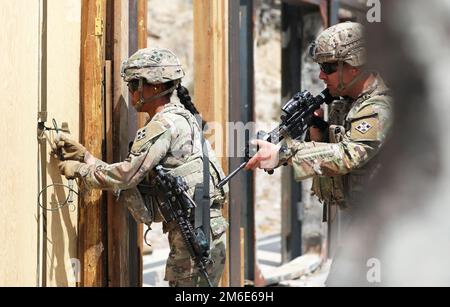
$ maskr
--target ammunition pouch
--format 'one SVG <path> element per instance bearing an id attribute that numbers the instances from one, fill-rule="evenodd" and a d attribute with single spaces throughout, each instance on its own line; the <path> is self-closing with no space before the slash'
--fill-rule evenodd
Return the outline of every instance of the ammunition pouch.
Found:
<path id="1" fill-rule="evenodd" d="M 343 183 L 344 189 L 346 192 L 346 199 L 350 206 L 357 206 L 363 201 L 365 189 L 366 189 L 378 172 L 382 164 L 379 161 L 378 156 L 375 156 L 365 165 L 361 168 L 352 170 L 352 172 L 345 176 Z"/>
<path id="2" fill-rule="evenodd" d="M 136 187 L 132 189 L 126 190 L 121 191 L 119 200 L 127 207 L 130 213 L 133 217 L 138 223 L 143 223 L 150 227 L 151 224 L 156 220 L 159 213 L 158 209 L 152 206 L 148 206 L 143 195 Z"/>
<path id="3" fill-rule="evenodd" d="M 330 143 L 338 143 L 342 141 L 345 134 L 345 129 L 343 126 L 337 125 L 330 125 L 329 130 L 329 139 Z"/>
<path id="4" fill-rule="evenodd" d="M 132 204 L 131 200 L 126 202 L 128 207 L 134 218 L 138 221 L 144 220 L 148 222 L 163 222 L 164 220 L 159 208 L 161 202 L 161 198 L 151 175 L 141 183 L 136 190 L 141 193 L 139 195 L 135 195 L 136 191 L 133 191 L 132 196 L 135 201 L 136 199 L 136 204 Z M 203 161 L 201 156 L 193 156 L 190 161 L 174 169 L 164 169 L 169 174 L 175 177 L 179 176 L 183 178 L 188 186 L 189 187 L 188 194 L 193 196 L 195 191 L 195 187 L 203 182 Z M 226 185 L 221 192 L 216 187 L 217 184 L 224 176 L 220 169 L 215 162 L 210 160 L 210 185 L 211 205 L 216 205 L 221 207 L 225 200 L 227 187 Z M 130 190 L 121 192 L 128 194 Z"/>
<path id="5" fill-rule="evenodd" d="M 223 233 L 225 233 L 228 227 L 228 224 L 226 220 L 223 216 L 221 210 L 222 209 L 214 209 L 212 208 L 210 212 L 211 212 L 211 218 L 210 223 L 211 229 L 211 233 L 213 240 L 215 240 L 220 237 Z"/>
<path id="6" fill-rule="evenodd" d="M 320 201 L 327 205 L 336 205 L 342 208 L 346 208 L 346 200 L 344 182 L 344 176 L 322 177 L 317 176 L 313 178 L 312 190 L 314 194 L 318 197 Z M 329 133 L 330 143 L 338 143 L 342 141 L 345 133 L 345 127 L 338 125 L 330 125 L 329 129 Z"/>
<path id="7" fill-rule="evenodd" d="M 320 201 L 328 205 L 337 205 L 342 209 L 346 207 L 346 199 L 345 195 L 344 190 L 343 176 L 323 177 L 315 176 L 313 179 L 312 190 L 314 194 L 318 197 Z"/>

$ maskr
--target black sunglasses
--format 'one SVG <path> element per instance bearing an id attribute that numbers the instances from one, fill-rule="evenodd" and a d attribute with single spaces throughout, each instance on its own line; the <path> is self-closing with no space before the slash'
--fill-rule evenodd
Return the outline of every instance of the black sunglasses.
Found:
<path id="1" fill-rule="evenodd" d="M 139 84 L 140 80 L 132 80 L 128 82 L 127 85 L 130 91 L 130 92 L 134 93 L 135 92 L 139 89 Z"/>
<path id="2" fill-rule="evenodd" d="M 338 64 L 336 63 L 321 63 L 320 66 L 321 71 L 328 75 L 334 73 L 338 70 Z"/>

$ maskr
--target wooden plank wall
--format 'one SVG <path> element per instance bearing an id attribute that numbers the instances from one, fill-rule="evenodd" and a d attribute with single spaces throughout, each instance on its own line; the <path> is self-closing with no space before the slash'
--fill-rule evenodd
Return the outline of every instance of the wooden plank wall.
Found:
<path id="1" fill-rule="evenodd" d="M 103 127 L 104 123 L 102 111 L 103 97 L 102 85 L 104 69 L 104 59 L 105 37 L 104 28 L 98 28 L 98 21 L 104 24 L 106 17 L 106 0 L 82 0 L 81 53 L 81 125 L 82 133 L 81 141 L 95 157 L 102 158 Z M 102 191 L 94 190 L 84 194 L 79 208 L 79 251 L 82 270 L 81 281 L 81 286 L 107 286 L 107 263 L 107 245 L 106 236 L 107 230 L 105 216 L 106 208 L 102 199 Z"/>
<path id="2" fill-rule="evenodd" d="M 108 12 L 108 38 L 106 54 L 111 64 L 111 96 L 108 100 L 108 112 L 112 112 L 112 116 L 107 123 L 107 142 L 109 148 L 108 163 L 124 161 L 128 154 L 130 142 L 134 140 L 137 129 L 143 125 L 146 119 L 145 115 L 137 114 L 130 103 L 128 89 L 120 74 L 122 62 L 139 48 L 143 48 L 146 44 L 146 25 L 147 5 L 146 0 L 110 0 Z M 112 194 L 108 192 L 108 256 L 109 286 L 142 286 L 142 225 L 137 225 L 125 207 L 114 198 Z"/>
<path id="3" fill-rule="evenodd" d="M 115 240 L 111 234 L 108 243 L 106 206 L 101 191 L 94 191 L 83 195 L 78 207 L 66 208 L 51 213 L 40 210 L 36 201 L 38 192 L 49 183 L 68 183 L 59 173 L 57 162 L 49 157 L 50 149 L 46 141 L 37 142 L 37 117 L 39 111 L 46 111 L 46 126 L 52 126 L 51 120 L 55 118 L 58 124 L 68 123 L 73 139 L 79 139 L 94 156 L 103 158 L 102 143 L 105 137 L 104 89 L 105 71 L 115 78 L 109 85 L 116 103 L 114 107 L 127 108 L 128 92 L 126 86 L 120 79 L 120 64 L 128 55 L 128 0 L 83 0 L 79 2 L 70 0 L 38 0 L 31 6 L 29 0 L 19 0 L 14 2 L 2 1 L 0 5 L 1 20 L 7 20 L 0 44 L 5 56 L 0 60 L 8 77 L 2 78 L 0 91 L 4 97 L 0 109 L 6 118 L 0 123 L 1 131 L 8 146 L 1 147 L 0 152 L 4 161 L 11 161 L 0 170 L 2 178 L 8 178 L 0 187 L 2 195 L 0 213 L 4 228 L 0 239 L 5 243 L 0 253 L 0 286 L 75 286 L 78 277 L 81 286 L 129 285 L 128 276 L 129 247 L 121 237 Z M 112 3 L 116 12 L 121 12 L 121 16 L 114 16 L 115 36 L 112 41 L 114 60 L 105 70 L 106 7 L 108 3 Z M 146 43 L 146 0 L 138 0 L 140 21 L 139 44 L 141 49 Z M 120 160 L 126 155 L 128 147 L 128 121 L 124 120 L 120 124 L 127 125 L 126 130 L 119 126 L 117 139 L 122 145 L 116 154 Z M 44 203 L 55 203 L 67 197 L 67 191 L 50 189 L 44 195 Z M 121 224 L 119 220 L 129 215 L 126 210 L 115 208 L 114 213 L 125 211 L 120 217 L 115 215 L 111 229 L 120 232 L 128 227 L 127 222 Z M 107 258 L 109 242 L 117 243 L 111 252 L 109 276 Z M 81 269 L 81 277 L 74 270 Z M 13 16 L 23 16 L 19 20 Z M 15 240 L 10 240 L 13 233 Z M 119 112 L 120 116 L 128 116 Z"/>
<path id="4" fill-rule="evenodd" d="M 0 147 L 0 155 L 5 163 L 0 170 L 2 181 L 0 185 L 0 220 L 2 221 L 0 261 L 0 286 L 74 286 L 76 279 L 72 266 L 77 267 L 77 211 L 66 208 L 53 212 L 43 212 L 37 204 L 37 195 L 46 185 L 54 183 L 68 183 L 60 175 L 55 161 L 49 157 L 50 148 L 46 139 L 38 143 L 37 132 L 37 124 L 40 119 L 46 120 L 46 126 L 52 126 L 51 120 L 55 118 L 60 126 L 63 121 L 68 123 L 74 138 L 78 139 L 79 113 L 80 24 L 81 2 L 66 0 L 36 0 L 0 1 L 0 19 L 3 27 L 0 39 L 2 75 L 0 85 L 1 100 L 0 111 L 3 115 L 0 127 L 5 146 Z M 42 197 L 44 205 L 54 204 L 66 198 L 67 190 L 50 188 Z M 38 118 L 39 111 L 47 113 Z M 47 133 L 51 139 L 53 133 Z"/>
<path id="5" fill-rule="evenodd" d="M 121 63 L 128 55 L 128 1 L 116 0 L 113 3 L 113 10 L 112 14 L 113 22 L 113 74 L 112 78 L 113 86 L 113 115 L 112 130 L 113 162 L 120 162 L 125 160 L 128 150 L 128 91 L 120 76 Z M 109 196 L 108 207 L 108 237 L 109 243 L 108 254 L 109 286 L 124 286 L 129 285 L 129 264 L 128 260 L 129 246 L 128 228 L 129 224 L 127 209 L 123 206 L 108 192 Z"/>
<path id="6" fill-rule="evenodd" d="M 226 170 L 228 162 L 226 156 L 226 144 L 225 125 L 228 120 L 228 29 L 227 0 L 210 1 L 206 0 L 194 0 L 194 43 L 195 83 L 194 90 L 196 103 L 202 115 L 208 122 L 215 123 L 216 127 L 209 125 L 212 130 L 209 135 L 214 136 L 215 141 L 211 143 L 215 148 L 216 154 L 220 159 L 222 165 Z"/>
<path id="7" fill-rule="evenodd" d="M 194 87 L 195 103 L 204 119 L 210 122 L 210 130 L 206 135 L 211 142 L 226 173 L 228 170 L 226 125 L 228 118 L 228 0 L 219 0 L 215 1 L 205 0 L 193 0 L 194 18 L 194 45 L 195 83 Z M 222 282 L 223 287 L 229 285 L 228 274 L 228 260 L 227 265 Z M 227 216 L 228 208 L 224 208 L 224 215 Z"/>
<path id="8" fill-rule="evenodd" d="M 70 134 L 73 139 L 79 140 L 80 106 L 80 54 L 81 2 L 75 2 L 68 0 L 48 0 L 47 17 L 46 61 L 41 66 L 42 86 L 46 86 L 47 113 L 47 126 L 52 126 L 53 117 L 59 126 L 66 121 L 70 129 Z M 77 204 L 78 200 L 74 194 L 73 205 L 57 211 L 45 213 L 45 222 L 43 236 L 44 243 L 42 253 L 45 269 L 42 273 L 42 285 L 49 286 L 75 286 L 79 277 L 80 263 L 77 244 L 78 232 L 78 211 Z M 63 183 L 67 184 L 67 180 L 61 175 L 57 167 L 57 161 L 46 156 L 46 169 L 42 169 L 47 178 L 47 184 L 58 183 Z M 69 191 L 65 189 L 49 189 L 47 195 L 47 203 L 61 202 L 67 198 Z M 51 151 L 47 143 L 47 153 Z M 68 39 L 61 40 L 61 36 Z"/>
<path id="9" fill-rule="evenodd" d="M 137 15 L 137 21 L 138 27 L 137 31 L 138 39 L 138 49 L 142 49 L 147 47 L 147 22 L 148 4 L 148 0 L 138 0 Z M 137 243 L 138 247 L 139 259 L 138 266 L 139 264 L 138 281 L 138 286 L 142 287 L 143 283 L 143 248 L 144 240 L 143 236 L 144 228 L 142 223 L 138 225 L 137 234 Z M 144 126 L 148 118 L 148 115 L 144 113 L 140 113 L 138 116 L 138 129 Z"/>

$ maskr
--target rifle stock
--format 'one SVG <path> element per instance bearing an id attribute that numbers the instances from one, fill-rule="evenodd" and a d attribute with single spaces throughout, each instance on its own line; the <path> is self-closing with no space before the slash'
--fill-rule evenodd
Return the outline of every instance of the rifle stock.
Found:
<path id="1" fill-rule="evenodd" d="M 196 208 L 196 204 L 187 193 L 188 187 L 182 177 L 175 177 L 167 173 L 163 169 L 159 164 L 155 169 L 156 173 L 156 182 L 161 194 L 165 199 L 160 206 L 161 213 L 167 223 L 175 221 L 179 228 L 186 246 L 200 273 L 207 283 L 209 287 L 213 287 L 205 266 L 210 263 L 209 254 L 209 243 L 201 229 L 194 229 L 189 219 L 188 213 L 190 209 Z"/>

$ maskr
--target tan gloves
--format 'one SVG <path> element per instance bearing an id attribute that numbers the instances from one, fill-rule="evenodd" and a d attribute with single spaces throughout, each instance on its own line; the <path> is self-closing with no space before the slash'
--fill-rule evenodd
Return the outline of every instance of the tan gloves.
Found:
<path id="1" fill-rule="evenodd" d="M 75 161 L 84 162 L 85 156 L 87 151 L 85 147 L 76 141 L 71 139 L 65 134 L 59 133 L 55 139 L 52 148 L 54 152 L 55 152 L 57 156 L 56 158 L 64 161 L 69 160 Z"/>
<path id="2" fill-rule="evenodd" d="M 62 175 L 64 175 L 68 180 L 77 178 L 78 175 L 79 177 L 79 171 L 83 163 L 81 163 L 77 161 L 61 161 L 58 163 L 58 167 Z"/>
<path id="3" fill-rule="evenodd" d="M 81 167 L 84 163 L 85 156 L 87 152 L 86 148 L 77 142 L 69 138 L 66 134 L 65 134 L 59 132 L 52 145 L 53 152 L 56 158 L 60 160 L 58 167 L 62 175 L 63 175 L 68 179 L 75 179 L 79 175 L 79 171 Z"/>

